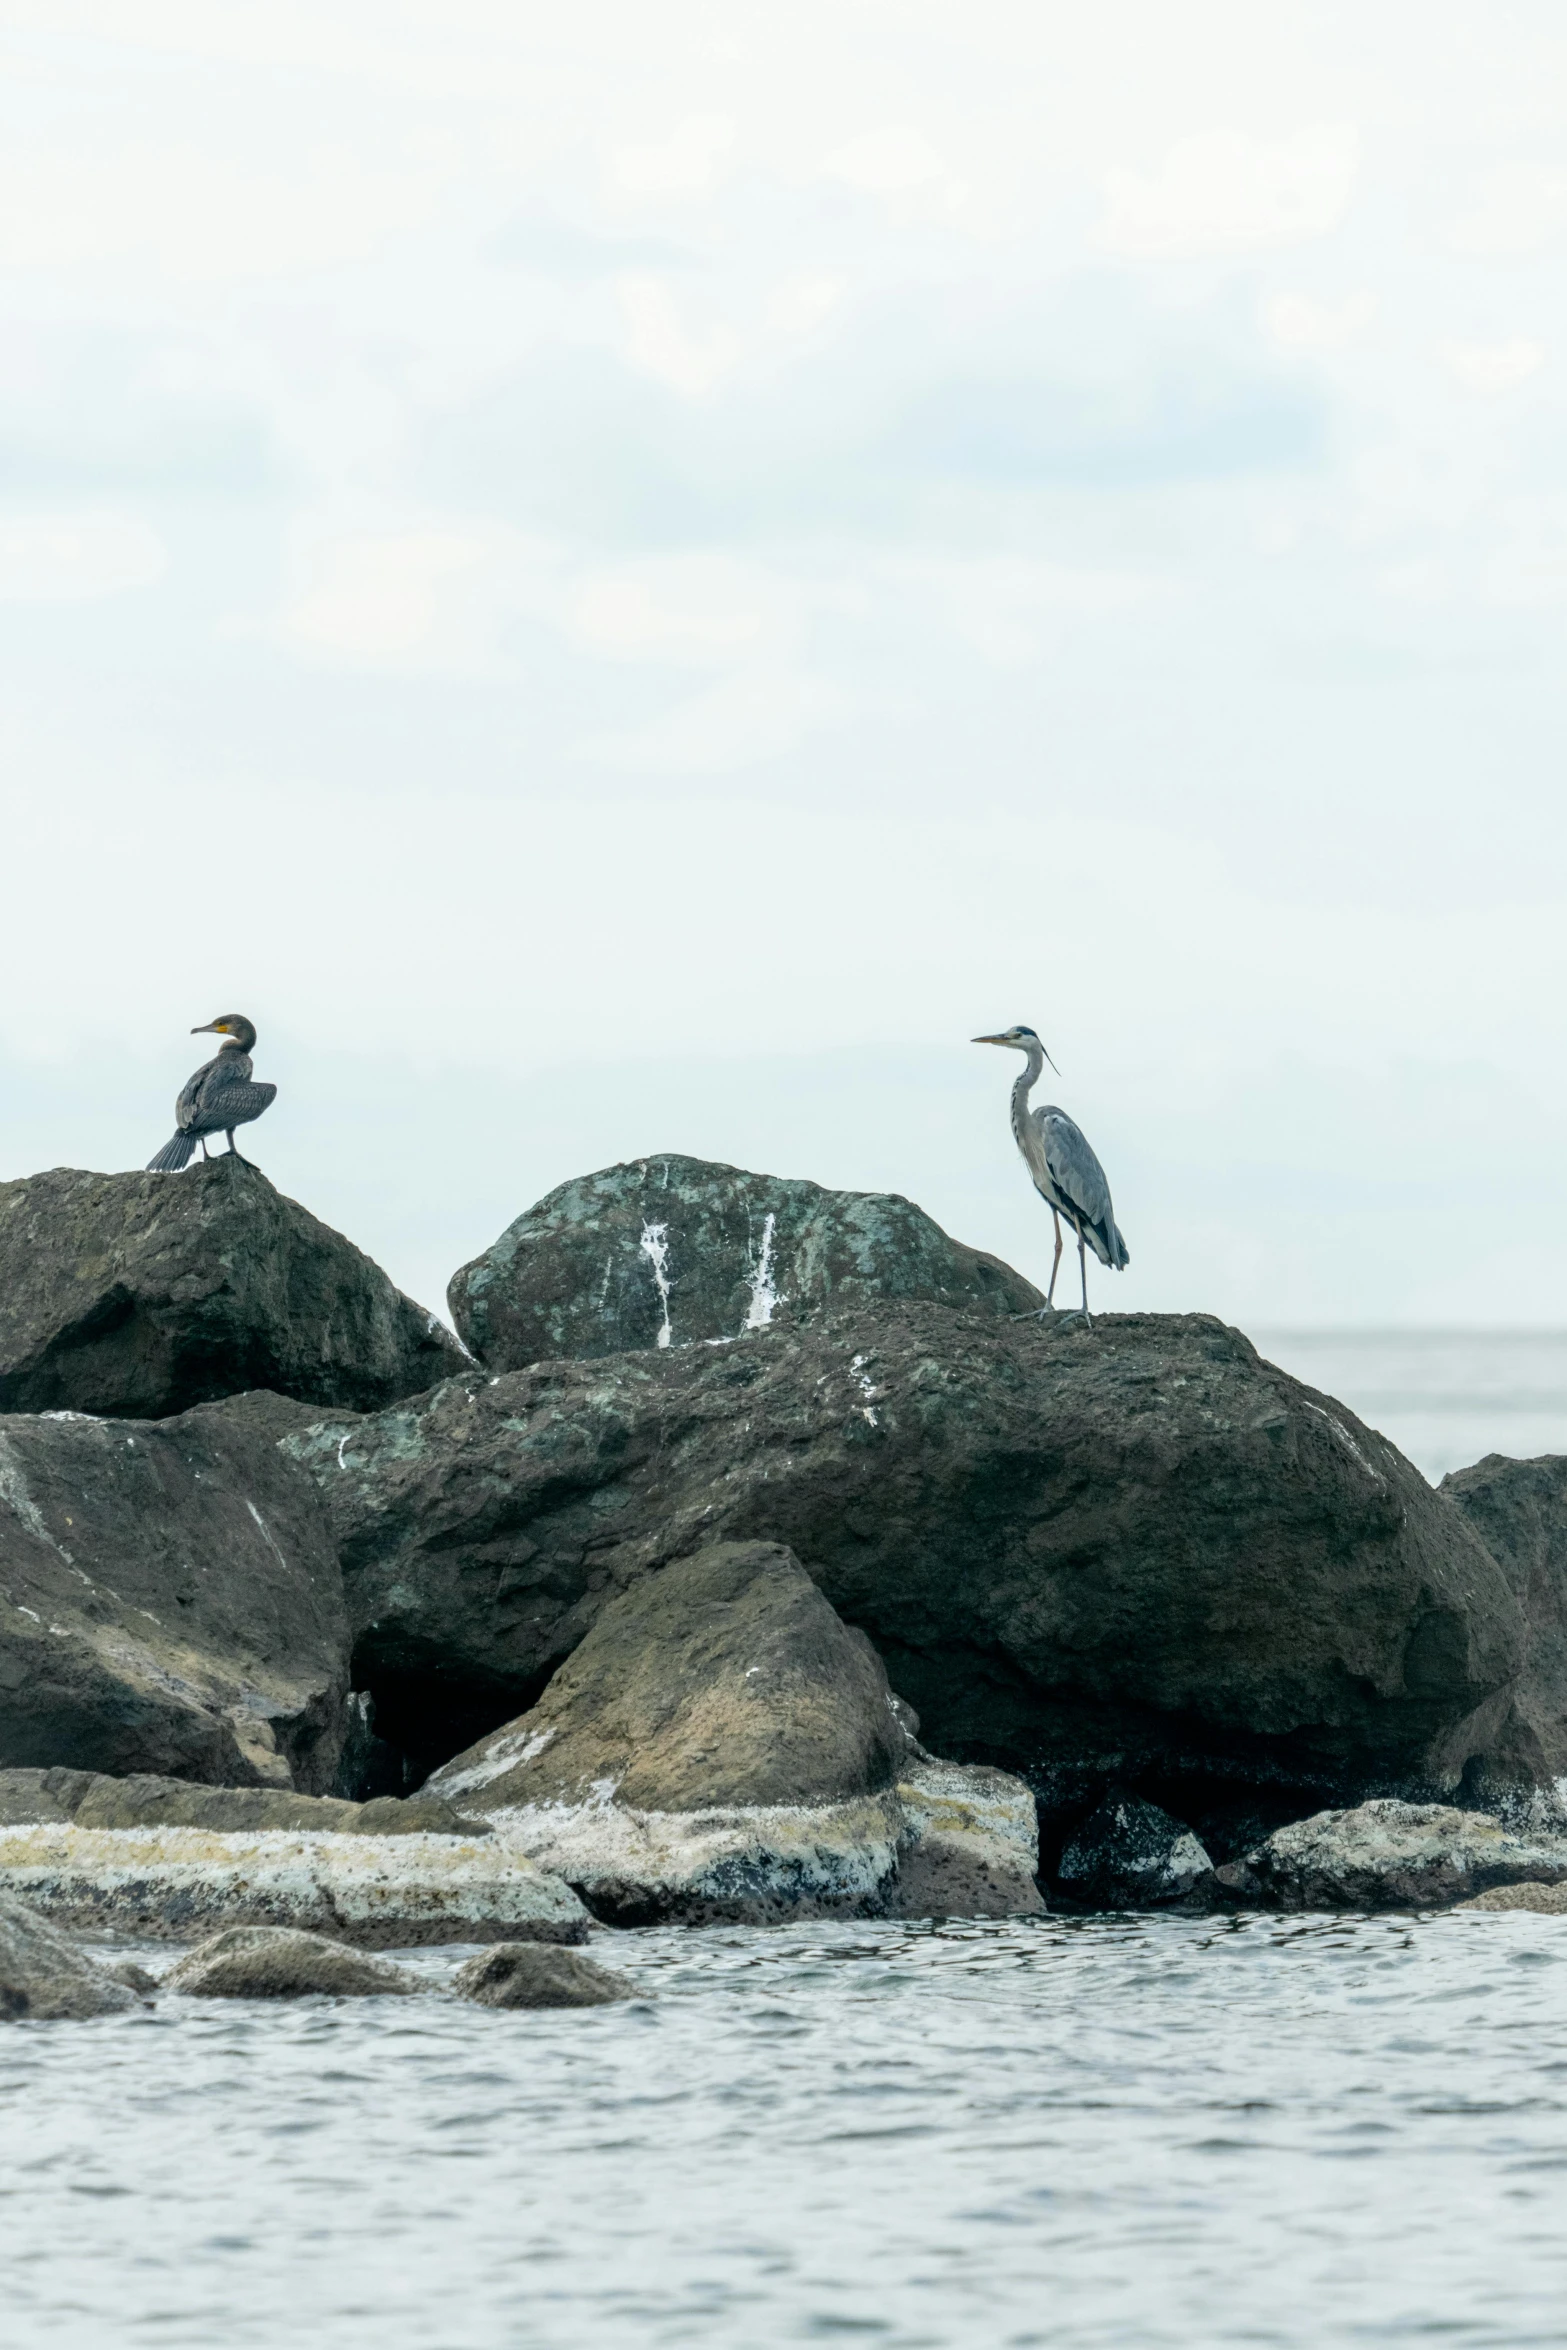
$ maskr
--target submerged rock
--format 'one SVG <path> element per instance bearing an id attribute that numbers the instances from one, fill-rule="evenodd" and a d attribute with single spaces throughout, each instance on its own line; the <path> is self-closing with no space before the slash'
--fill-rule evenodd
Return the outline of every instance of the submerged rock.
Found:
<path id="1" fill-rule="evenodd" d="M 451 1988 L 457 1996 L 475 2004 L 498 2009 L 530 2009 L 598 2006 L 647 1996 L 627 1978 L 577 1951 L 530 1944 L 498 1944 L 461 1964 L 453 1977 Z"/>
<path id="2" fill-rule="evenodd" d="M 232 1926 L 205 1939 L 180 1960 L 165 1979 L 166 1988 L 194 1996 L 277 1999 L 321 1995 L 341 1997 L 404 1996 L 420 1993 L 425 1986 L 410 1972 L 318 1933 L 274 1926 Z"/>
<path id="3" fill-rule="evenodd" d="M 1138 1908 L 1163 1905 L 1192 1897 L 1212 1885 L 1212 1859 L 1192 1830 L 1156 1805 L 1119 1792 L 1106 1797 L 1066 1844 L 1056 1872 L 1063 1888 L 1077 1900 L 1104 1908 Z"/>
<path id="4" fill-rule="evenodd" d="M 225 1154 L 179 1175 L 97 1174 L 63 1168 L 0 1185 L 0 1412 L 72 1411 L 121 1418 L 160 1418 L 216 1398 L 262 1387 L 319 1405 L 373 1408 L 432 1385 L 461 1367 L 463 1354 L 444 1324 L 400 1293 L 369 1257 L 274 1188 L 264 1175 Z"/>
<path id="5" fill-rule="evenodd" d="M 491 1370 L 515 1370 L 554 1356 L 589 1357 L 732 1338 L 768 1324 L 779 1309 L 802 1314 L 830 1304 L 917 1298 L 1001 1315 L 1035 1309 L 1044 1302 L 1034 1287 L 1000 1261 L 953 1240 L 923 1211 L 899 1195 L 834 1191 L 672 1153 L 615 1166 L 563 1184 L 519 1217 L 489 1249 L 454 1275 L 448 1294 L 452 1316 L 466 1344 Z"/>
<path id="6" fill-rule="evenodd" d="M 711 1539 L 786 1542 L 842 1617 L 867 1631 L 938 1752 L 1020 1771 L 1063 1819 L 1115 1784 L 1180 1786 L 1186 1814 L 1255 1805 L 1259 1789 L 1301 1810 L 1387 1788 L 1443 1793 L 1491 1752 L 1527 1659 L 1529 1628 L 1516 1592 L 1465 1516 L 1355 1416 L 1264 1362 L 1241 1335 L 1204 1316 L 1107 1315 L 1092 1326 L 1002 1320 L 927 1303 L 872 1301 L 722 1346 L 646 1351 L 457 1381 L 383 1414 L 288 1433 L 282 1447 L 316 1476 L 337 1530 L 355 1636 L 355 1685 L 374 1690 L 385 1735 L 440 1760 L 437 1730 L 521 1713 L 620 1591 Z"/>
<path id="7" fill-rule="evenodd" d="M 1567 1838 L 1536 1839 L 1512 1833 L 1497 1818 L 1448 1807 L 1379 1799 L 1345 1811 L 1324 1812 L 1278 1830 L 1239 1861 L 1217 1871 L 1218 1883 L 1236 1897 L 1291 1911 L 1417 1909 L 1449 1906 L 1490 1888 L 1528 1882 L 1567 1883 Z"/>
<path id="8" fill-rule="evenodd" d="M 52 1824 L 0 1829 L 0 1888 L 22 1898 L 57 1924 L 161 1939 L 188 1940 L 230 1925 L 286 1926 L 329 1935 L 371 1949 L 457 1941 L 526 1940 L 577 1943 L 587 1939 L 589 1917 L 570 1887 L 489 1838 L 282 1833 L 227 1834 L 182 1827 L 99 1830 Z"/>
<path id="9" fill-rule="evenodd" d="M 50 1922 L 10 1894 L 0 1890 L 0 2022 L 28 2020 L 76 2020 L 128 2011 L 138 2005 L 137 1991 L 93 1963 Z"/>
<path id="10" fill-rule="evenodd" d="M 278 1420 L 297 1408 L 247 1397 L 155 1423 L 44 1416 L 0 1419 L 0 1767 L 158 1774 L 192 1781 L 330 1788 L 345 1728 L 349 1641 L 335 1544 L 314 1484 L 277 1450 Z"/>

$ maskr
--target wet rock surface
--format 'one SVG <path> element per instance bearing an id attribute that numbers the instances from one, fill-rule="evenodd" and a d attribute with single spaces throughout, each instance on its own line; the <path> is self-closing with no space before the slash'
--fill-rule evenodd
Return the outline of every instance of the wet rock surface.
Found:
<path id="1" fill-rule="evenodd" d="M 21 1416 L 0 1419 L 0 1767 L 60 1768 L 324 1791 L 332 1785 L 345 1727 L 349 1642 L 335 1542 L 313 1483 L 277 1450 L 276 1435 L 296 1407 L 249 1397 L 157 1422 Z"/>
<path id="2" fill-rule="evenodd" d="M 1155 1805 L 1119 1792 L 1106 1798 L 1073 1834 L 1062 1851 L 1056 1874 L 1064 1891 L 1083 1904 L 1107 1908 L 1154 1908 L 1199 1896 L 1212 1890 L 1213 1864 L 1205 1848 L 1189 1828 Z"/>
<path id="3" fill-rule="evenodd" d="M 590 1357 L 736 1337 L 784 1312 L 798 1317 L 830 1304 L 917 1298 L 1001 1315 L 1036 1309 L 1044 1300 L 1022 1277 L 997 1260 L 951 1239 L 924 1212 L 899 1195 L 836 1191 L 673 1154 L 662 1154 L 571 1180 L 525 1211 L 483 1255 L 458 1271 L 449 1287 L 450 1311 L 463 1340 L 490 1370 L 516 1370 L 555 1356 Z"/>
<path id="4" fill-rule="evenodd" d="M 1506 1575 L 1528 1629 L 1522 1670 L 1483 1766 L 1472 1775 L 1468 1791 L 1479 1801 L 1506 1795 L 1521 1785 L 1549 1786 L 1567 1775 L 1567 1456 L 1517 1460 L 1494 1455 L 1444 1478 L 1440 1490 L 1472 1526 Z"/>
<path id="5" fill-rule="evenodd" d="M 359 1249 L 274 1188 L 262 1173 L 224 1155 L 175 1177 L 58 1169 L 0 1185 L 0 1412 L 73 1411 L 118 1418 L 160 1418 L 223 1396 L 261 1387 L 320 1405 L 374 1408 L 434 1384 L 461 1367 L 464 1358 L 448 1330 L 407 1297 Z"/>
<path id="6" fill-rule="evenodd" d="M 1293 1911 L 1444 1908 L 1492 1888 L 1524 1883 L 1567 1884 L 1567 1837 L 1534 1837 L 1513 1832 L 1495 1817 L 1450 1807 L 1379 1798 L 1349 1810 L 1324 1812 L 1282 1828 L 1240 1860 L 1217 1870 L 1218 1884 L 1237 1899 Z"/>
<path id="7" fill-rule="evenodd" d="M 901 1816 L 896 1885 L 888 1893 L 888 1913 L 909 1918 L 1000 1918 L 1041 1914 L 1046 1906 L 1036 1882 L 1039 1859 L 1036 1805 L 1027 1784 L 1010 1774 L 983 1766 L 956 1766 L 917 1749 L 905 1760 L 895 1790 Z"/>
<path id="8" fill-rule="evenodd" d="M 1551 1915 L 1567 1914 L 1567 1883 L 1526 1882 L 1494 1888 L 1457 1904 L 1458 1909 L 1468 1911 L 1519 1911 Z"/>
<path id="9" fill-rule="evenodd" d="M 1207 1317 L 1105 1316 L 1088 1330 L 880 1300 L 717 1347 L 655 1350 L 458 1381 L 373 1418 L 324 1420 L 281 1441 L 318 1482 L 337 1534 L 355 1635 L 355 1686 L 374 1688 L 387 1737 L 522 1713 L 619 1591 L 714 1537 L 787 1543 L 845 1621 L 866 1630 L 937 1752 L 1025 1773 L 1050 1810 L 1071 1821 L 1111 1785 L 1129 1785 L 1187 1820 L 1272 1803 L 1277 1818 L 1377 1791 L 1448 1792 L 1493 1748 L 1527 1657 L 1529 1628 L 1517 1593 L 1466 1517 L 1355 1416 L 1262 1361 L 1244 1338 Z"/>
<path id="10" fill-rule="evenodd" d="M 139 2004 L 137 1990 L 92 1962 L 66 1935 L 24 1903 L 0 1889 L 0 2022 L 78 2020 L 130 2011 Z"/>
<path id="11" fill-rule="evenodd" d="M 343 1943 L 312 1932 L 268 1926 L 236 1926 L 208 1937 L 183 1957 L 165 1978 L 166 1988 L 192 1996 L 271 1999 L 310 1997 L 414 1996 L 425 1986 L 409 1972 Z"/>
<path id="12" fill-rule="evenodd" d="M 450 1985 L 456 1996 L 477 2005 L 499 2009 L 523 2009 L 593 2007 L 646 1996 L 626 1977 L 578 1951 L 527 1944 L 499 1944 L 464 1962 L 457 1970 Z"/>

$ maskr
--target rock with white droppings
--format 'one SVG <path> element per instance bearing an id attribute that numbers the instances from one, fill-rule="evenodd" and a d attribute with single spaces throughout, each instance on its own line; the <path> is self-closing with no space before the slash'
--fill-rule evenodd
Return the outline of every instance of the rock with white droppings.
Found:
<path id="1" fill-rule="evenodd" d="M 184 1956 L 165 1978 L 165 1988 L 197 1997 L 288 1999 L 310 1996 L 352 1997 L 416 1995 L 426 1989 L 418 1976 L 329 1937 L 303 1930 L 271 1926 L 235 1926 L 208 1937 Z"/>
<path id="2" fill-rule="evenodd" d="M 508 2010 L 599 2006 L 647 1996 L 630 1979 L 577 1951 L 531 1944 L 500 1944 L 462 1963 L 451 1980 L 455 1996 L 477 2005 Z"/>
<path id="3" fill-rule="evenodd" d="M 902 1819 L 897 1883 L 889 1897 L 890 1914 L 906 1917 L 1008 1917 L 1040 1914 L 1046 1906 L 1038 1888 L 1038 1826 L 1035 1799 L 1025 1780 L 987 1766 L 954 1764 L 916 1750 L 904 1762 L 895 1788 Z"/>
<path id="4" fill-rule="evenodd" d="M 1044 1301 L 1030 1284 L 999 1261 L 951 1239 L 922 1210 L 897 1195 L 841 1192 L 672 1154 L 661 1154 L 572 1180 L 526 1211 L 484 1255 L 459 1271 L 449 1287 L 450 1310 L 465 1341 L 490 1369 L 509 1370 L 557 1356 L 596 1357 L 630 1348 L 683 1346 L 732 1338 L 766 1328 L 781 1311 L 797 1317 L 824 1306 L 887 1298 L 922 1298 L 996 1315 L 1034 1310 Z"/>

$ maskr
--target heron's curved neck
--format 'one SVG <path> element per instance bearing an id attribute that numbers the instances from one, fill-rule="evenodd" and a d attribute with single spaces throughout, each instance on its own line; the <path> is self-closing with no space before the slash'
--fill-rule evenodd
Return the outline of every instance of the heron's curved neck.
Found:
<path id="1" fill-rule="evenodd" d="M 1029 1096 L 1043 1069 L 1044 1059 L 1042 1048 L 1037 1039 L 1028 1044 L 1026 1065 L 1015 1081 L 1011 1097 L 1013 1126 L 1016 1131 L 1027 1114 Z"/>

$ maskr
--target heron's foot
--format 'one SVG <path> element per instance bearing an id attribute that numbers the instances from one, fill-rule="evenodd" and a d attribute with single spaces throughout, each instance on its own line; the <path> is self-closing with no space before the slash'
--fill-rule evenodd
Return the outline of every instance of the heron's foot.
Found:
<path id="1" fill-rule="evenodd" d="M 1048 1303 L 1039 1309 L 1012 1314 L 1009 1318 L 1015 1322 L 1027 1320 L 1041 1320 L 1054 1317 L 1058 1310 Z"/>

